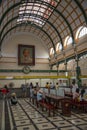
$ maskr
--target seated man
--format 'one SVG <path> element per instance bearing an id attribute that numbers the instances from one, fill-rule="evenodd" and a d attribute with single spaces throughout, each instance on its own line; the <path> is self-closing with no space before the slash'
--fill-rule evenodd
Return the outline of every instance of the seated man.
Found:
<path id="1" fill-rule="evenodd" d="M 17 104 L 17 100 L 16 93 L 12 93 L 11 96 L 11 103 L 12 105 L 16 105 Z"/>
<path id="2" fill-rule="evenodd" d="M 85 90 L 86 89 L 82 89 L 80 95 L 80 101 L 87 101 L 87 94 Z"/>

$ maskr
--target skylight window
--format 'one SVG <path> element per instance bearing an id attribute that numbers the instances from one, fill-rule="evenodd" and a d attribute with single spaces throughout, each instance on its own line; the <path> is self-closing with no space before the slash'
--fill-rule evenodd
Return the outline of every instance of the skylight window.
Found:
<path id="1" fill-rule="evenodd" d="M 19 19 L 18 17 L 17 22 L 18 24 L 26 22 L 34 22 L 32 23 L 42 27 L 45 23 L 46 19 L 48 19 L 51 14 L 52 14 L 53 10 L 57 5 L 59 1 L 58 2 L 53 0 L 43 0 L 43 4 L 44 3 L 43 5 L 41 2 L 36 3 L 34 2 L 28 2 L 24 1 L 26 2 L 22 4 L 21 5 L 19 9 Z"/>

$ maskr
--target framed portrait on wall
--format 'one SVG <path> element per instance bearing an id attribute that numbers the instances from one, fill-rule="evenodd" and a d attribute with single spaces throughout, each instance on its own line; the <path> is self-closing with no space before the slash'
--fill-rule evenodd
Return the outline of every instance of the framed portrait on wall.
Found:
<path id="1" fill-rule="evenodd" d="M 23 45 L 19 44 L 18 47 L 18 65 L 35 65 L 35 46 L 31 45 Z"/>

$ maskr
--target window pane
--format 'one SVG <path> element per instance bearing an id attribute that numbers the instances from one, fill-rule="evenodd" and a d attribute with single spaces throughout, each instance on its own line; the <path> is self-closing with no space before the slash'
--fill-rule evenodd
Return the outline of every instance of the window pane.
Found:
<path id="1" fill-rule="evenodd" d="M 61 51 L 62 49 L 62 44 L 60 43 L 59 42 L 56 46 L 56 51 Z"/>
<path id="2" fill-rule="evenodd" d="M 54 49 L 52 47 L 50 50 L 50 55 L 54 54 Z"/>
<path id="3" fill-rule="evenodd" d="M 80 26 L 76 33 L 76 39 L 79 38 L 80 38 L 87 34 L 87 27 L 85 27 L 81 26 L 81 28 Z"/>
<path id="4" fill-rule="evenodd" d="M 79 38 L 80 38 L 85 35 L 87 34 L 87 28 L 85 27 L 83 28 L 82 28 L 79 34 Z"/>
<path id="5" fill-rule="evenodd" d="M 32 1 L 30 2 L 26 2 L 22 4 L 21 5 L 19 9 L 19 18 L 17 20 L 18 25 L 19 24 L 23 22 L 30 21 L 30 22 L 33 21 L 33 23 L 37 25 L 42 27 L 45 23 L 47 21 L 45 20 L 49 18 L 49 17 L 52 13 L 54 8 L 51 8 L 51 6 L 56 7 L 59 1 L 58 2 L 53 0 L 43 0 L 43 1 L 48 3 L 49 5 L 49 6 L 46 4 L 43 5 L 41 2 L 37 3 L 33 3 Z M 45 18 L 45 19 L 42 20 L 42 17 Z M 22 19 L 21 17 L 22 14 Z M 40 16 L 37 16 L 38 15 Z"/>
<path id="6" fill-rule="evenodd" d="M 64 46 L 70 45 L 73 41 L 71 36 L 67 36 L 65 39 Z"/>

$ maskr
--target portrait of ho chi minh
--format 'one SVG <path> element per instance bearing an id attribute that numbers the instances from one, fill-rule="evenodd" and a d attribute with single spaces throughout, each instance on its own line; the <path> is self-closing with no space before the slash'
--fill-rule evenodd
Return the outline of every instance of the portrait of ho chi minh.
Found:
<path id="1" fill-rule="evenodd" d="M 23 51 L 21 58 L 21 63 L 32 63 L 33 59 L 31 56 L 30 52 L 28 48 L 25 48 Z"/>
<path id="2" fill-rule="evenodd" d="M 18 47 L 18 65 L 35 65 L 35 46 L 31 45 L 23 45 L 19 44 Z"/>

